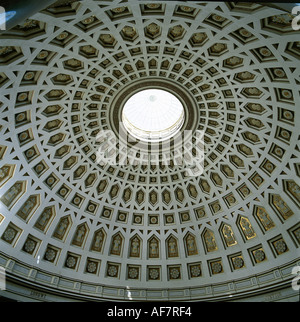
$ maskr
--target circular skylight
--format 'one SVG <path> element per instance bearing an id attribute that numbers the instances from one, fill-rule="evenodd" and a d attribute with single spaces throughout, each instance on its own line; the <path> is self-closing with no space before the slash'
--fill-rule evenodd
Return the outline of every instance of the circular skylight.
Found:
<path id="1" fill-rule="evenodd" d="M 122 121 L 125 128 L 132 136 L 143 141 L 152 142 L 162 141 L 172 137 L 180 130 L 184 120 L 184 109 L 180 101 L 172 94 L 166 91 L 157 89 L 149 89 L 138 92 L 129 98 L 127 102 L 126 102 L 122 112 Z"/>

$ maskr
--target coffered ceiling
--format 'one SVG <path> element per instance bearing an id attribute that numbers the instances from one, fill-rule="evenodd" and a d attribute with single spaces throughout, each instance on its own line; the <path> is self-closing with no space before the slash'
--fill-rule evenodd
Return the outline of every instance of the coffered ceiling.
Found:
<path id="1" fill-rule="evenodd" d="M 291 269 L 299 260 L 300 231 L 299 216 L 299 102 L 300 51 L 299 32 L 291 28 L 292 16 L 278 9 L 254 3 L 179 1 L 98 1 L 86 0 L 81 2 L 66 1 L 43 10 L 16 27 L 0 34 L 0 251 L 0 262 L 12 279 L 24 281 L 59 294 L 86 299 L 150 300 L 154 299 L 213 300 L 244 295 L 290 283 Z M 201 175 L 187 176 L 184 170 L 174 164 L 114 165 L 96 162 L 99 143 L 95 138 L 100 131 L 113 129 L 111 112 L 119 98 L 155 84 L 188 97 L 193 104 L 193 131 L 203 131 L 205 148 L 204 171 Z"/>

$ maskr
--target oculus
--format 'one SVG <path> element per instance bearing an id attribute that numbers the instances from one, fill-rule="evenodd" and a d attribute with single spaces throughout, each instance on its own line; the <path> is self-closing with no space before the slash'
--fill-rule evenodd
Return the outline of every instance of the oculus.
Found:
<path id="1" fill-rule="evenodd" d="M 131 96 L 126 102 L 122 111 L 122 121 L 125 128 L 129 134 L 138 139 L 147 142 L 159 142 L 169 139 L 178 133 L 184 122 L 184 109 L 179 99 L 169 92 L 158 89 L 146 89 L 148 90 L 143 90 Z"/>

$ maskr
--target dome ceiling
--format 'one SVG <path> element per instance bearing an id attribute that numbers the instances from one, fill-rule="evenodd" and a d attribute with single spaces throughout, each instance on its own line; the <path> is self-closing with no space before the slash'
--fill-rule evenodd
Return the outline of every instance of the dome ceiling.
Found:
<path id="1" fill-rule="evenodd" d="M 12 278 L 23 280 L 60 293 L 95 299 L 217 299 L 271 287 L 290 280 L 290 269 L 299 258 L 300 233 L 299 216 L 299 130 L 296 126 L 299 122 L 299 64 L 300 52 L 299 33 L 291 28 L 291 17 L 280 10 L 253 3 L 193 2 L 96 1 L 87 0 L 80 2 L 67 1 L 36 14 L 21 25 L 1 34 L 0 61 L 1 120 L 0 163 L 0 262 Z M 100 131 L 113 129 L 111 108 L 124 93 L 159 83 L 159 88 L 177 88 L 194 103 L 193 129 L 204 132 L 205 153 L 204 172 L 197 176 L 187 176 L 184 170 L 174 164 L 114 165 L 96 162 L 99 143 L 96 138 Z"/>

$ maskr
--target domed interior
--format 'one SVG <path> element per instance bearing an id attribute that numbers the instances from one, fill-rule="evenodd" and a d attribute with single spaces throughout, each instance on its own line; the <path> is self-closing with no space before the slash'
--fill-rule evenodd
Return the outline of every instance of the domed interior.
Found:
<path id="1" fill-rule="evenodd" d="M 299 266 L 300 229 L 299 216 L 300 187 L 299 132 L 300 36 L 291 24 L 295 16 L 277 4 L 243 2 L 155 1 L 116 0 L 106 1 L 59 1 L 34 14 L 21 24 L 0 33 L 0 264 L 6 275 L 6 289 L 1 295 L 11 299 L 45 301 L 131 301 L 191 301 L 298 300 L 298 293 L 292 288 L 293 268 Z M 185 169 L 175 164 L 180 154 L 171 149 L 166 164 L 158 151 L 157 161 L 138 164 L 120 164 L 122 150 L 114 123 L 122 122 L 122 108 L 133 99 L 128 121 L 143 131 L 161 132 L 176 124 L 179 135 L 188 128 L 192 131 L 188 158 L 193 158 L 196 131 L 204 133 L 204 171 L 188 176 Z M 101 131 L 114 131 L 116 142 L 116 163 L 96 162 L 99 148 L 110 142 L 98 142 L 97 137 Z M 157 94 L 158 89 L 176 97 L 170 100 Z M 155 94 L 143 95 L 143 90 L 155 90 Z M 153 123 L 149 109 L 155 110 Z M 130 147 L 127 152 L 139 155 Z M 139 136 L 147 142 L 152 138 Z"/>

